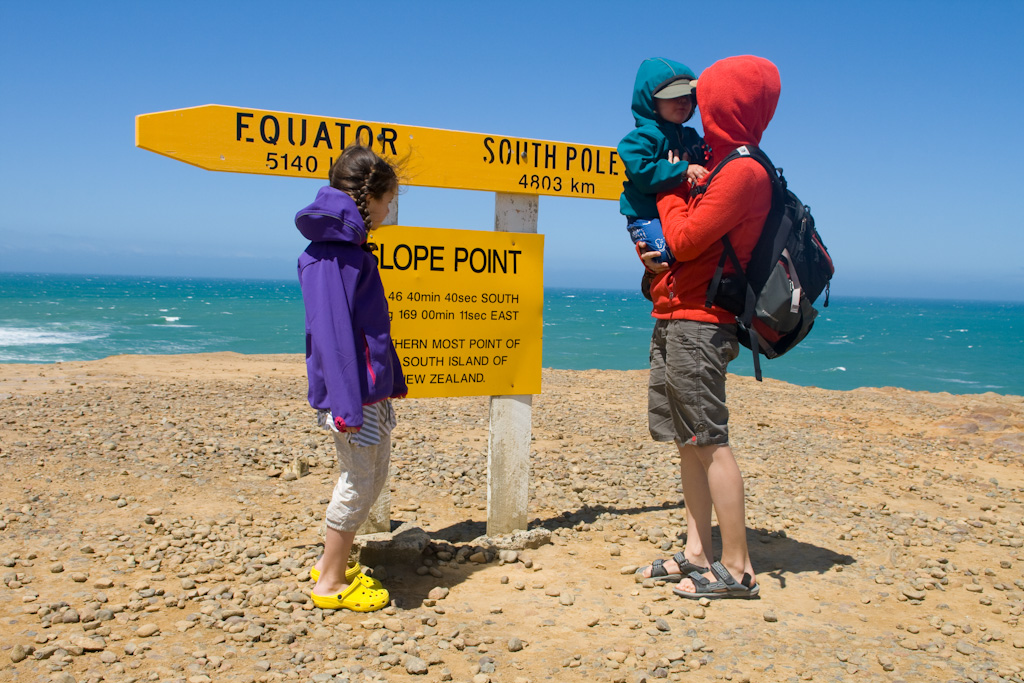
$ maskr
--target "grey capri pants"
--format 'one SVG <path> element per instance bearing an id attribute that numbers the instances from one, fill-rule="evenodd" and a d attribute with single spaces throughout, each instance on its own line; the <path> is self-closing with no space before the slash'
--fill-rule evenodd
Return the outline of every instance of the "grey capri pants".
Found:
<path id="1" fill-rule="evenodd" d="M 349 442 L 348 433 L 333 433 L 340 472 L 326 514 L 326 525 L 335 531 L 346 532 L 355 532 L 368 518 L 373 504 L 381 493 L 389 472 L 391 448 L 390 433 L 383 432 L 379 443 L 367 446 L 357 446 Z"/>

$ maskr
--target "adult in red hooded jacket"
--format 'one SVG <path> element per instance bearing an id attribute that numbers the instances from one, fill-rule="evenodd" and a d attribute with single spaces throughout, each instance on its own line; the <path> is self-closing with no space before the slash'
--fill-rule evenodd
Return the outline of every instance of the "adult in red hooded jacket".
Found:
<path id="1" fill-rule="evenodd" d="M 666 242 L 678 261 L 670 267 L 652 262 L 658 254 L 644 254 L 645 265 L 655 274 L 651 288 L 655 329 L 652 337 L 649 420 L 652 437 L 660 441 L 675 440 L 680 451 L 681 475 L 688 514 L 687 541 L 684 556 L 664 561 L 662 571 L 680 576 L 690 569 L 708 567 L 712 558 L 711 515 L 714 506 L 722 538 L 721 560 L 705 572 L 691 572 L 674 590 L 685 597 L 755 597 L 759 591 L 747 549 L 743 479 L 728 441 L 728 410 L 725 404 L 725 374 L 727 365 L 738 353 L 735 316 L 720 308 L 705 306 L 707 290 L 722 253 L 721 237 L 727 235 L 745 267 L 771 206 L 771 180 L 757 160 L 740 158 L 726 165 L 703 194 L 690 198 L 687 185 L 660 196 L 658 202 Z M 779 71 L 770 61 L 750 55 L 719 60 L 699 76 L 696 93 L 706 140 L 715 164 L 742 145 L 757 145 L 777 106 L 780 89 Z"/>

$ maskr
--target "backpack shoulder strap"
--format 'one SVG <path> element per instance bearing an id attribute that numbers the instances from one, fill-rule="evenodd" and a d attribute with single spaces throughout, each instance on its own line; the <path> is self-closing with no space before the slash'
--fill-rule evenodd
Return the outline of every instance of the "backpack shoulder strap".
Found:
<path id="1" fill-rule="evenodd" d="M 745 145 L 734 150 L 721 161 L 705 178 L 702 184 L 691 189 L 691 198 L 705 192 L 714 178 L 730 161 L 744 157 L 752 157 L 762 164 L 773 179 L 777 177 L 773 166 L 768 158 L 758 147 L 751 145 Z M 723 251 L 706 293 L 705 306 L 710 308 L 717 293 L 724 271 L 725 263 L 731 262 L 734 270 L 737 275 L 745 278 L 745 273 L 727 235 L 721 238 L 723 245 Z M 751 293 L 747 292 L 748 305 L 745 309 L 743 317 L 748 319 L 740 321 L 746 323 L 752 314 Z"/>
<path id="2" fill-rule="evenodd" d="M 737 317 L 737 323 L 748 335 L 753 356 L 754 375 L 757 381 L 762 380 L 758 349 L 759 341 L 753 322 L 756 300 L 756 296 L 728 236 L 724 235 L 721 239 L 723 246 L 723 251 L 706 293 L 706 307 L 711 308 L 722 278 L 726 261 L 731 262 L 735 273 L 745 281 L 745 296 L 744 309 Z M 728 162 L 738 158 L 749 157 L 759 162 L 767 173 L 772 184 L 772 207 L 766 220 L 766 225 L 780 216 L 784 206 L 786 184 L 785 180 L 764 152 L 758 146 L 746 145 L 738 148 L 729 154 L 705 178 L 703 183 L 691 190 L 691 197 L 704 193 L 714 178 Z"/>

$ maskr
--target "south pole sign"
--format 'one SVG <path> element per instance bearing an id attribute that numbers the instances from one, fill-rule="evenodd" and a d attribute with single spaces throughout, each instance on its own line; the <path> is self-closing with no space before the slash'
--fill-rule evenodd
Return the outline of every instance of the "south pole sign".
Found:
<path id="1" fill-rule="evenodd" d="M 615 200 L 620 196 L 624 176 L 623 165 L 614 148 L 571 143 L 252 109 L 213 104 L 136 116 L 136 146 L 208 170 L 323 179 L 340 151 L 354 142 L 372 147 L 378 154 L 402 162 L 403 183 L 409 185 L 522 194 Z"/>

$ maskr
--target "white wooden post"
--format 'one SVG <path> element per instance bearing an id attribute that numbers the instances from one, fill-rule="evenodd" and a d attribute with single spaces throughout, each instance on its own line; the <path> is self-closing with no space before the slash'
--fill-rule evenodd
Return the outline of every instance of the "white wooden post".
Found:
<path id="1" fill-rule="evenodd" d="M 530 451 L 532 424 L 532 395 L 491 396 L 488 450 L 487 509 L 487 532 L 489 536 L 500 535 L 527 528 Z M 495 193 L 495 231 L 537 233 L 538 196 L 503 193 Z"/>
<path id="2" fill-rule="evenodd" d="M 357 535 L 387 532 L 391 531 L 390 516 L 391 499 L 390 494 L 390 476 L 388 476 L 380 494 L 372 506 L 368 518 L 357 531 Z M 396 194 L 390 204 L 388 213 L 384 221 L 384 225 L 398 225 L 398 195 Z"/>

